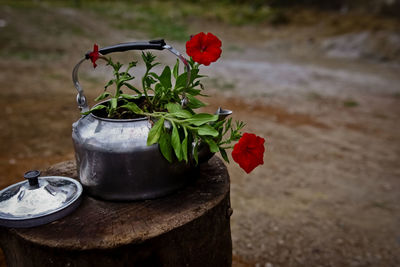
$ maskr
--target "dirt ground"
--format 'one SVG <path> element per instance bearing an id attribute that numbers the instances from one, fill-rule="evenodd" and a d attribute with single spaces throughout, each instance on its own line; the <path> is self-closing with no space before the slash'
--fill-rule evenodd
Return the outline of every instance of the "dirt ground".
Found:
<path id="1" fill-rule="evenodd" d="M 222 59 L 203 72 L 209 75 L 207 91 L 212 97 L 205 99 L 211 105 L 206 109 L 213 110 L 220 106 L 234 111 L 233 117 L 247 122 L 246 130 L 266 138 L 266 149 L 264 164 L 248 175 L 232 162 L 228 167 L 231 176 L 232 228 L 234 266 L 400 266 L 400 35 L 393 29 L 400 24 L 377 19 L 373 30 L 360 27 L 345 33 L 335 31 L 341 24 L 326 19 L 317 24 L 279 27 L 258 26 L 229 27 L 207 22 L 193 21 L 190 27 L 193 32 L 211 31 L 222 38 L 224 51 Z M 74 158 L 71 137 L 71 124 L 80 117 L 75 102 L 75 93 L 70 77 L 73 66 L 94 42 L 106 45 L 132 40 L 148 39 L 144 33 L 115 29 L 97 15 L 70 8 L 42 9 L 40 18 L 34 11 L 0 6 L 0 55 L 0 104 L 3 108 L 0 117 L 0 188 L 19 181 L 26 170 L 43 169 L 55 163 Z M 88 97 L 92 100 L 100 91 L 109 70 L 101 66 L 94 72 L 87 63 L 80 76 Z M 162 60 L 171 60 L 169 55 L 160 54 Z M 172 43 L 182 51 L 183 43 Z M 3 258 L 0 265 L 5 266 Z"/>

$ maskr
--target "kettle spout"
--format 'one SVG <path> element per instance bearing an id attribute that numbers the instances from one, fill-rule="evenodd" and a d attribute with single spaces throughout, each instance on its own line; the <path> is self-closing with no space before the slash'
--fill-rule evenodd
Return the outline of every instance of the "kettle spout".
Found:
<path id="1" fill-rule="evenodd" d="M 232 111 L 230 110 L 224 109 L 223 110 L 220 106 L 215 113 L 215 115 L 216 115 L 220 116 L 218 117 L 218 121 L 222 121 L 223 120 L 227 117 L 232 114 Z"/>

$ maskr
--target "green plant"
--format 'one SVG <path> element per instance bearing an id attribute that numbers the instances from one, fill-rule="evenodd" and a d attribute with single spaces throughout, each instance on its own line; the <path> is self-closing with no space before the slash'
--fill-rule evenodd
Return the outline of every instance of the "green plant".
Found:
<path id="1" fill-rule="evenodd" d="M 218 59 L 221 53 L 221 43 L 219 39 L 211 34 L 200 33 L 192 38 L 187 44 L 187 53 L 192 57 L 187 61 L 190 67 L 190 74 L 186 70 L 180 74 L 180 64 L 178 59 L 172 70 L 169 66 L 165 66 L 160 74 L 154 73 L 153 68 L 161 63 L 155 61 L 156 57 L 151 52 L 142 52 L 142 58 L 147 69 L 141 80 L 142 88 L 137 88 L 128 82 L 136 78 L 130 73 L 137 64 L 137 61 L 130 62 L 126 69 L 122 70 L 123 65 L 118 62 L 114 63 L 111 58 L 100 56 L 97 45 L 89 55 L 95 68 L 97 59 L 107 60 L 107 65 L 112 66 L 114 77 L 106 85 L 102 94 L 95 101 L 108 100 L 100 103 L 84 114 L 95 113 L 96 115 L 113 119 L 132 118 L 139 116 L 146 116 L 153 123 L 148 135 L 147 145 L 159 144 L 160 151 L 167 160 L 171 162 L 175 160 L 188 162 L 193 160 L 198 164 L 198 148 L 203 144 L 208 145 L 210 151 L 214 153 L 219 152 L 224 159 L 229 162 L 226 150 L 234 147 L 232 143 L 242 138 L 241 130 L 245 124 L 240 121 L 232 124 L 232 119 L 224 119 L 220 120 L 218 115 L 203 113 L 196 113 L 195 110 L 206 105 L 196 97 L 203 96 L 204 87 L 200 80 L 205 77 L 199 74 L 199 68 L 202 64 L 207 66 Z M 248 173 L 258 165 L 263 163 L 262 159 L 264 151 L 264 139 L 251 134 L 246 134 L 252 136 L 243 141 L 240 154 L 236 153 L 234 158 Z M 111 85 L 115 86 L 114 94 L 109 93 L 108 89 Z M 126 89 L 132 91 L 136 94 L 134 95 L 127 94 L 122 91 Z M 251 164 L 250 159 L 254 159 Z"/>

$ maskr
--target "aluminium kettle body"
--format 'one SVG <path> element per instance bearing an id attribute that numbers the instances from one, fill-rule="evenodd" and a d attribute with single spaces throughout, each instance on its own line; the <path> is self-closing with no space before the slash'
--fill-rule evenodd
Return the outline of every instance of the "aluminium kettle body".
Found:
<path id="1" fill-rule="evenodd" d="M 147 137 L 152 125 L 147 117 L 127 120 L 106 119 L 90 114 L 81 118 L 73 124 L 72 136 L 79 178 L 82 184 L 89 194 L 106 200 L 129 200 L 157 198 L 168 194 L 183 186 L 189 180 L 185 175 L 193 166 L 188 163 L 175 161 L 171 163 L 166 160 L 160 152 L 158 144 L 147 146 Z"/>
<path id="2" fill-rule="evenodd" d="M 131 119 L 111 119 L 99 117 L 92 113 L 82 116 L 72 127 L 72 136 L 76 160 L 78 176 L 87 193 L 96 197 L 108 200 L 126 200 L 149 199 L 160 197 L 170 193 L 186 184 L 191 176 L 186 174 L 195 167 L 193 160 L 188 162 L 175 160 L 171 163 L 165 159 L 160 151 L 158 144 L 147 146 L 147 138 L 152 125 L 150 120 L 146 117 Z M 131 50 L 140 50 L 149 49 L 162 50 L 166 49 L 179 58 L 184 64 L 190 78 L 190 66 L 184 57 L 176 50 L 161 40 L 145 42 L 132 42 L 101 48 L 98 52 L 103 55 L 114 52 L 121 52 Z M 74 85 L 78 92 L 76 100 L 82 113 L 90 110 L 78 79 L 78 71 L 81 64 L 90 57 L 88 52 L 83 59 L 74 67 L 72 74 Z M 199 162 L 206 161 L 213 155 L 206 146 L 199 144 Z M 230 114 L 224 114 L 220 113 L 224 117 Z"/>

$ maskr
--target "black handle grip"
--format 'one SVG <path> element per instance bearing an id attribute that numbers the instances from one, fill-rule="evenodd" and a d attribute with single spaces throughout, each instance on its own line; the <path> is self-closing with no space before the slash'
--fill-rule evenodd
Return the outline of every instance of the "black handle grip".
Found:
<path id="1" fill-rule="evenodd" d="M 99 53 L 103 55 L 105 55 L 114 52 L 122 52 L 130 50 L 143 50 L 150 49 L 159 50 L 163 50 L 166 44 L 164 40 L 160 39 L 161 40 L 154 40 L 147 42 L 135 42 L 123 43 L 99 49 Z M 87 52 L 85 56 L 89 59 L 89 53 L 91 52 Z"/>
<path id="2" fill-rule="evenodd" d="M 29 171 L 24 174 L 24 178 L 27 179 L 28 179 L 30 187 L 38 187 L 39 185 L 38 178 L 40 175 L 41 174 L 40 171 L 36 170 L 31 170 L 33 171 Z"/>

